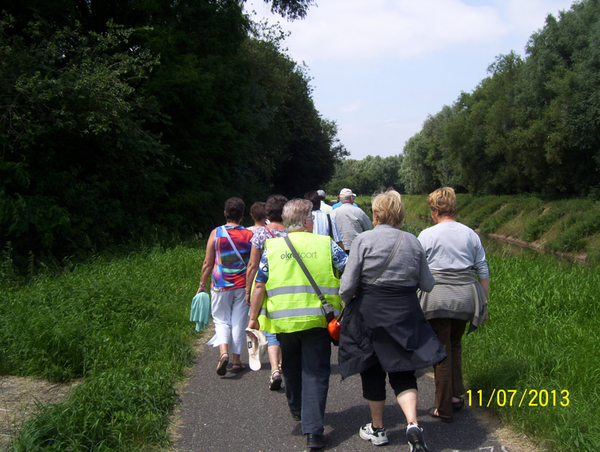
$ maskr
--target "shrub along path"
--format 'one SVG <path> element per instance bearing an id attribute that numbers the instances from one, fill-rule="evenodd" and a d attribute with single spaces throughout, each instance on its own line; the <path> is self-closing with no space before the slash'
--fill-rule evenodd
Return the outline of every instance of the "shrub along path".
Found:
<path id="1" fill-rule="evenodd" d="M 217 376 L 215 370 L 218 359 L 218 350 L 204 345 L 213 332 L 210 326 L 199 341 L 199 353 L 193 368 L 193 373 L 180 389 L 180 401 L 176 411 L 172 435 L 174 452 L 261 451 L 259 452 L 306 450 L 306 441 L 299 422 L 293 421 L 287 407 L 284 391 L 272 391 L 268 389 L 269 372 L 268 358 L 264 356 L 262 370 L 255 372 L 248 370 L 238 374 L 228 373 L 223 377 Z M 419 396 L 418 415 L 430 452 L 468 452 L 475 451 L 498 452 L 532 452 L 539 450 L 526 439 L 520 438 L 503 428 L 480 409 L 466 406 L 456 415 L 454 424 L 445 424 L 427 416 L 428 409 L 434 405 L 434 388 L 432 368 L 418 372 Z M 337 368 L 337 348 L 332 346 L 332 372 L 325 421 L 326 450 L 350 452 L 369 450 L 374 447 L 358 437 L 359 427 L 370 420 L 368 407 L 361 395 L 360 376 L 353 376 L 342 382 Z M 409 451 L 405 436 L 405 419 L 389 386 L 384 421 L 390 443 L 385 450 Z M 247 355 L 242 355 L 242 361 L 247 364 Z"/>

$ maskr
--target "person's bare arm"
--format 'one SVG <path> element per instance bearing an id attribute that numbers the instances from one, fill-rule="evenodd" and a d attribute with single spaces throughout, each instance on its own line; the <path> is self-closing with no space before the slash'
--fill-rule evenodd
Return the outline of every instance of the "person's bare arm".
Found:
<path id="1" fill-rule="evenodd" d="M 253 282 L 259 266 L 261 256 L 261 252 L 257 247 L 252 246 L 249 262 L 247 267 L 246 278 L 246 303 L 251 306 L 252 286 Z"/>
<path id="2" fill-rule="evenodd" d="M 202 268 L 201 273 L 200 285 L 197 293 L 204 292 L 209 292 L 209 288 L 207 285 L 210 278 L 215 261 L 215 255 L 214 244 L 216 236 L 216 230 L 213 230 L 211 233 L 207 242 L 206 248 L 205 257 Z"/>
<path id="3" fill-rule="evenodd" d="M 489 278 L 484 278 L 486 279 L 480 279 L 479 281 L 483 289 L 486 296 L 487 297 L 488 297 L 489 289 Z"/>
<path id="4" fill-rule="evenodd" d="M 258 317 L 264 298 L 266 294 L 266 287 L 265 283 L 256 282 L 252 295 L 249 316 L 249 320 L 248 327 L 254 329 L 260 329 L 260 325 L 258 321 Z"/>

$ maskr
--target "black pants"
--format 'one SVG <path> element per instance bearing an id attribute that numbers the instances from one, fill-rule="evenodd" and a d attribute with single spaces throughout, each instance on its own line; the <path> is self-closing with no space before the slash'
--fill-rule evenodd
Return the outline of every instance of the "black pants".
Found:
<path id="1" fill-rule="evenodd" d="M 360 373 L 361 377 L 363 390 L 363 397 L 368 400 L 373 401 L 384 401 L 386 398 L 386 373 L 378 362 L 365 371 Z M 413 371 L 391 372 L 387 374 L 394 393 L 397 396 L 404 391 L 410 389 L 417 389 L 417 383 L 414 369 Z"/>

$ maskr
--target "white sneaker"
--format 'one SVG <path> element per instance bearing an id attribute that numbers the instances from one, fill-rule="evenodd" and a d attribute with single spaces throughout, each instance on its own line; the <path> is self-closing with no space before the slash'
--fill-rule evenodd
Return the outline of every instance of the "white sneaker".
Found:
<path id="1" fill-rule="evenodd" d="M 424 440 L 422 431 L 424 430 L 417 425 L 413 424 L 408 426 L 406 433 L 408 444 L 411 452 L 429 452 Z"/>
<path id="2" fill-rule="evenodd" d="M 376 446 L 387 444 L 388 440 L 385 428 L 373 428 L 372 423 L 369 423 L 359 429 L 359 434 L 362 439 L 371 441 Z"/>

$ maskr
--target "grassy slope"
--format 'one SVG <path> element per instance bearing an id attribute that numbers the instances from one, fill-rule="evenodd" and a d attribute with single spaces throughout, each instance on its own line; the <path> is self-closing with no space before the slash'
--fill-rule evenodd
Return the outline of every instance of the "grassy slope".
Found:
<path id="1" fill-rule="evenodd" d="M 587 262 L 600 263 L 600 204 L 596 201 L 576 199 L 546 202 L 534 197 L 516 196 L 498 196 L 474 197 L 467 195 L 458 195 L 458 220 L 484 234 L 495 234 L 526 242 L 534 246 L 556 252 L 569 253 L 582 256 Z M 429 210 L 425 201 L 425 196 L 405 195 L 403 199 L 408 214 L 429 218 Z"/>

